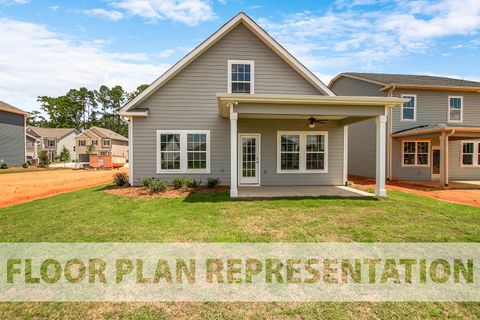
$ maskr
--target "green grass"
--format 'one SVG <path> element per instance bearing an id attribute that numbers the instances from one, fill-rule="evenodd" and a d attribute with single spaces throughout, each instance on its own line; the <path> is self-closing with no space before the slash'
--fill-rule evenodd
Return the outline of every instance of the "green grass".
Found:
<path id="1" fill-rule="evenodd" d="M 317 198 L 244 201 L 231 201 L 226 193 L 196 194 L 184 198 L 166 199 L 132 200 L 105 193 L 103 187 L 97 187 L 34 201 L 0 210 L 0 242 L 231 242 L 319 242 L 330 241 L 351 242 L 480 242 L 480 209 L 468 206 L 452 204 L 414 195 L 392 191 L 387 199 L 351 199 Z M 480 304 L 476 303 L 141 303 L 2 303 L 0 307 L 0 318 L 93 318 L 121 319 L 208 318 L 327 318 L 331 319 L 364 318 L 388 318 L 399 319 L 422 318 L 480 318 Z"/>

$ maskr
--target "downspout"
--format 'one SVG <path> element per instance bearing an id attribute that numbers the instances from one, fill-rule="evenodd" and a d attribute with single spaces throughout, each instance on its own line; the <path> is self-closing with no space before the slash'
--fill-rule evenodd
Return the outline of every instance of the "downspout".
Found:
<path id="1" fill-rule="evenodd" d="M 453 130 L 451 132 L 446 134 L 445 137 L 445 153 L 444 157 L 445 165 L 445 183 L 444 187 L 448 187 L 449 181 L 449 164 L 448 160 L 449 150 L 449 137 L 455 134 L 455 129 L 451 129 Z"/>
<path id="2" fill-rule="evenodd" d="M 393 142 L 392 134 L 393 128 L 393 108 L 389 108 L 388 112 L 387 123 L 387 129 L 388 127 L 387 136 L 388 140 L 387 141 L 387 165 L 386 163 L 387 170 L 387 174 L 386 176 L 387 180 L 392 180 L 392 164 L 393 154 L 392 150 Z M 387 94 L 388 97 L 393 97 L 393 93 L 396 89 L 395 85 L 392 85 L 389 90 Z"/>

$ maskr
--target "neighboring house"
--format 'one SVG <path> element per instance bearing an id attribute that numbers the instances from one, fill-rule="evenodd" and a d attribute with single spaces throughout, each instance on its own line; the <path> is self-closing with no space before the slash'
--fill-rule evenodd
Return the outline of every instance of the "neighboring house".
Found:
<path id="1" fill-rule="evenodd" d="M 338 97 L 324 84 L 244 13 L 240 13 L 227 23 L 155 81 L 144 91 L 124 106 L 118 113 L 129 121 L 130 156 L 129 163 L 130 184 L 137 185 L 146 177 L 154 177 L 166 181 L 179 176 L 198 179 L 219 178 L 222 184 L 230 186 L 230 196 L 237 197 L 241 186 L 326 185 L 342 185 L 346 183 L 347 125 L 365 119 L 377 119 L 378 128 L 385 128 L 386 109 L 404 102 L 399 98 Z M 384 154 L 380 153 L 376 160 L 380 173 L 377 177 L 377 195 L 385 195 Z M 378 134 L 379 148 L 385 149 L 385 134 Z"/>
<path id="2" fill-rule="evenodd" d="M 70 151 L 70 155 L 72 160 L 76 159 L 75 137 L 78 133 L 77 129 L 69 128 L 45 128 L 28 126 L 26 131 L 27 143 L 27 160 L 37 160 L 39 152 L 44 150 L 47 151 L 49 161 L 55 161 L 56 157 L 59 156 L 64 146 Z"/>
<path id="3" fill-rule="evenodd" d="M 402 180 L 439 180 L 443 186 L 448 185 L 449 180 L 480 180 L 480 82 L 441 77 L 414 75 L 359 73 L 342 73 L 333 79 L 329 86 L 336 94 L 387 97 L 402 97 L 410 100 L 401 106 L 390 110 L 388 118 L 387 133 L 387 178 Z M 349 173 L 353 175 L 368 176 L 375 176 L 375 125 L 372 120 L 350 125 L 349 131 Z"/>
<path id="4" fill-rule="evenodd" d="M 23 164 L 26 160 L 26 151 L 25 149 L 26 145 L 25 134 L 26 120 L 28 116 L 28 113 L 17 108 L 2 101 L 0 101 L 0 162 L 4 162 L 10 166 L 17 166 Z"/>
<path id="5" fill-rule="evenodd" d="M 77 158 L 79 162 L 84 163 L 89 162 L 89 155 L 87 152 L 89 144 L 95 146 L 92 153 L 101 156 L 108 156 L 106 155 L 119 156 L 128 158 L 128 138 L 107 129 L 93 126 L 91 128 L 84 131 L 75 138 L 78 157 Z"/>

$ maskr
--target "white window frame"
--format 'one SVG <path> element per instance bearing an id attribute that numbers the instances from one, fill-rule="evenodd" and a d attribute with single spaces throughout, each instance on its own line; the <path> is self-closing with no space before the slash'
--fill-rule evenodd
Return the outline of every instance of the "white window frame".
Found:
<path id="1" fill-rule="evenodd" d="M 474 141 L 476 140 L 464 140 L 466 141 L 461 141 L 460 150 L 460 167 L 470 168 L 471 167 L 479 167 L 480 165 L 479 159 L 478 159 L 480 155 L 480 150 L 479 143 L 480 145 L 480 140 Z M 473 143 L 474 146 L 473 151 L 473 160 L 472 165 L 469 165 L 463 164 L 463 156 L 464 154 L 463 149 L 463 145 L 466 143 Z"/>
<path id="2" fill-rule="evenodd" d="M 91 141 L 91 145 L 98 146 L 98 140 L 92 139 Z"/>
<path id="3" fill-rule="evenodd" d="M 80 139 L 78 143 L 79 147 L 86 147 L 87 143 L 88 142 L 84 139 Z M 83 146 L 82 144 L 83 141 Z"/>
<path id="4" fill-rule="evenodd" d="M 402 140 L 401 143 L 402 152 L 401 153 L 401 166 L 404 167 L 430 167 L 431 163 L 431 162 L 430 158 L 432 153 L 432 147 L 431 140 L 427 139 L 423 139 L 421 140 Z M 415 143 L 415 164 L 405 164 L 404 161 L 404 156 L 405 152 L 404 145 L 406 143 Z M 418 164 L 418 143 L 421 142 L 427 142 L 428 144 L 428 149 L 427 164 Z"/>
<path id="5" fill-rule="evenodd" d="M 210 173 L 210 152 L 211 148 L 210 143 L 210 130 L 157 130 L 157 137 L 156 141 L 157 157 L 156 161 L 157 165 L 157 173 L 174 173 L 197 174 L 206 174 Z M 160 134 L 180 134 L 180 169 L 161 169 Z M 206 169 L 188 169 L 187 134 L 206 134 Z"/>
<path id="6" fill-rule="evenodd" d="M 102 139 L 102 147 L 111 147 L 111 140 L 109 139 Z M 105 143 L 108 142 L 108 144 Z"/>
<path id="7" fill-rule="evenodd" d="M 448 116 L 448 122 L 455 123 L 461 123 L 463 122 L 463 118 L 464 102 L 463 96 L 448 96 L 447 107 L 448 105 L 448 113 L 447 118 Z M 452 109 L 450 103 L 450 99 L 452 98 L 458 98 L 461 100 L 460 119 L 461 120 L 451 120 L 451 111 Z"/>
<path id="8" fill-rule="evenodd" d="M 403 122 L 416 122 L 417 106 L 417 95 L 415 94 L 403 94 L 402 93 L 401 98 L 409 98 L 413 97 L 414 99 L 414 118 L 412 119 L 404 119 L 403 112 L 404 106 L 402 103 L 401 108 L 401 116 L 400 120 Z"/>
<path id="9" fill-rule="evenodd" d="M 57 145 L 57 143 L 55 139 L 47 139 L 47 147 L 50 148 L 55 148 Z M 51 140 L 52 141 L 54 142 L 53 145 L 50 145 Z"/>
<path id="10" fill-rule="evenodd" d="M 311 173 L 328 173 L 328 131 L 277 131 L 277 174 L 288 174 Z M 300 152 L 299 153 L 299 170 L 281 170 L 281 135 L 299 135 Z M 324 164 L 324 169 L 322 170 L 306 169 L 306 153 L 307 155 L 306 146 L 306 135 L 324 135 L 325 139 Z"/>
<path id="11" fill-rule="evenodd" d="M 231 78 L 232 68 L 232 64 L 249 64 L 250 66 L 250 93 L 242 93 L 245 94 L 254 94 L 255 92 L 254 88 L 255 88 L 254 82 L 255 76 L 254 60 L 229 60 L 227 61 L 228 67 L 227 81 L 228 85 L 227 92 L 232 94 L 232 82 Z M 247 83 L 246 80 L 245 83 Z"/>

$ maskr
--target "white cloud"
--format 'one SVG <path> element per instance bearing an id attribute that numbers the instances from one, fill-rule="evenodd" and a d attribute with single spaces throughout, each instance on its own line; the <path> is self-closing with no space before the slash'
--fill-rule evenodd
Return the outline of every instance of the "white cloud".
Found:
<path id="1" fill-rule="evenodd" d="M 95 41 L 78 43 L 48 29 L 42 25 L 3 18 L 0 18 L 0 82 L 0 97 L 4 100 L 27 110 L 31 110 L 39 107 L 35 99 L 40 95 L 49 95 L 54 96 L 64 94 L 68 89 L 83 86 L 94 89 L 103 84 L 111 86 L 120 85 L 129 90 L 135 89 L 139 85 L 143 83 L 150 83 L 167 69 L 169 65 L 156 62 L 154 58 L 142 53 L 112 53 L 107 51 L 101 41 Z"/>
<path id="2" fill-rule="evenodd" d="M 195 26 L 203 22 L 211 20 L 216 17 L 209 1 L 205 0 L 120 0 L 112 3 L 114 7 L 125 10 L 131 15 L 138 16 L 148 19 L 150 21 L 156 21 L 166 19 L 186 24 L 191 26 Z"/>
<path id="3" fill-rule="evenodd" d="M 56 5 L 48 7 L 53 11 L 55 12 L 56 11 L 60 8 L 58 5 Z"/>
<path id="4" fill-rule="evenodd" d="M 0 4 L 8 5 L 17 4 L 25 4 L 29 2 L 29 0 L 0 0 Z"/>
<path id="5" fill-rule="evenodd" d="M 419 0 L 415 1 L 405 0 L 357 0 L 351 1 L 339 0 L 322 14 L 316 14 L 309 12 L 302 12 L 286 16 L 282 19 L 260 19 L 259 23 L 304 63 L 315 71 L 331 73 L 334 67 L 337 71 L 358 70 L 374 70 L 382 62 L 390 61 L 403 55 L 422 53 L 435 46 L 438 38 L 453 36 L 469 36 L 480 32 L 480 0 Z M 361 6 L 370 6 L 367 12 Z M 475 43 L 469 45 L 474 48 Z"/>
<path id="6" fill-rule="evenodd" d="M 104 18 L 109 20 L 116 21 L 120 20 L 123 18 L 123 14 L 121 12 L 114 10 L 107 10 L 99 8 L 94 9 L 84 10 L 82 12 L 89 16 L 92 16 Z"/>

